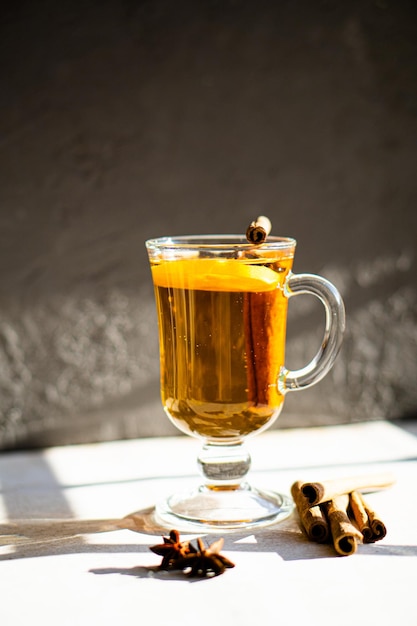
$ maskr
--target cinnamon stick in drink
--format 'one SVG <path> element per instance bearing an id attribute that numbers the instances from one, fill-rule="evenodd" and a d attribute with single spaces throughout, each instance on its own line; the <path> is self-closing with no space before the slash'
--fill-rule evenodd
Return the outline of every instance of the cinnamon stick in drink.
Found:
<path id="1" fill-rule="evenodd" d="M 248 356 L 247 363 L 248 393 L 249 400 L 255 406 L 276 407 L 281 404 L 282 399 L 274 382 L 283 360 L 281 336 L 283 321 L 285 313 L 280 302 L 280 294 L 278 290 L 255 293 L 248 293 L 244 294 L 243 310 L 245 329 L 245 337 L 246 351 Z"/>
<path id="2" fill-rule="evenodd" d="M 386 535 L 386 528 L 384 524 L 373 510 L 369 506 L 361 494 L 355 491 L 350 494 L 349 499 L 350 509 L 355 522 L 357 525 L 363 536 L 365 543 L 371 543 L 383 539 Z"/>
<path id="3" fill-rule="evenodd" d="M 357 549 L 357 544 L 362 541 L 362 535 L 356 527 L 351 522 L 347 514 L 347 509 L 349 505 L 349 494 L 337 495 L 334 499 L 320 505 L 325 512 L 329 523 L 334 547 L 337 553 L 343 556 L 354 554 Z"/>
<path id="4" fill-rule="evenodd" d="M 301 523 L 309 539 L 316 542 L 321 543 L 327 542 L 330 536 L 329 530 L 329 526 L 321 508 L 318 506 L 311 507 L 308 501 L 303 494 L 301 490 L 302 482 L 298 481 L 291 486 L 291 493 L 297 508 Z"/>
<path id="5" fill-rule="evenodd" d="M 259 244 L 263 243 L 266 239 L 268 235 L 271 231 L 272 226 L 270 220 L 265 216 L 259 216 L 256 220 L 252 221 L 246 231 L 246 238 L 250 243 Z"/>
<path id="6" fill-rule="evenodd" d="M 354 491 L 369 491 L 386 488 L 392 485 L 396 481 L 391 473 L 383 473 L 374 475 L 364 475 L 330 480 L 319 482 L 302 483 L 302 492 L 309 502 L 310 506 L 320 504 L 331 500 L 338 495 L 348 494 Z"/>

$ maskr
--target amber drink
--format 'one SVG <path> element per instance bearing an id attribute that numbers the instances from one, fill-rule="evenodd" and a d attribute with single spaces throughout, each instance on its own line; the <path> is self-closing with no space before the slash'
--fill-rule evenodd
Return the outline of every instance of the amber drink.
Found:
<path id="1" fill-rule="evenodd" d="M 255 258 L 222 259 L 191 258 L 187 260 L 164 260 L 152 265 L 159 324 L 160 346 L 161 395 L 165 411 L 178 428 L 185 432 L 213 441 L 234 441 L 265 428 L 279 415 L 284 398 L 277 387 L 279 373 L 284 364 L 284 354 L 288 298 L 282 293 L 285 280 L 292 266 L 293 249 L 282 252 L 278 251 Z"/>

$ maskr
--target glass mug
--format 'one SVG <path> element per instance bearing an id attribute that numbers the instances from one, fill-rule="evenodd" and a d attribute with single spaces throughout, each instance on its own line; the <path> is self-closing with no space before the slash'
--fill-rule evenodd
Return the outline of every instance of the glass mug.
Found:
<path id="1" fill-rule="evenodd" d="M 206 531 L 257 527 L 284 519 L 292 512 L 292 500 L 285 495 L 256 488 L 245 480 L 251 461 L 244 443 L 246 439 L 269 428 L 281 413 L 286 392 L 304 389 L 320 381 L 333 365 L 341 344 L 345 325 L 344 305 L 337 289 L 327 279 L 311 274 L 292 274 L 292 267 L 296 243 L 295 239 L 270 236 L 264 244 L 251 244 L 243 235 L 204 235 L 157 238 L 146 241 L 155 293 L 159 333 L 161 396 L 165 412 L 179 430 L 202 440 L 202 449 L 197 461 L 205 482 L 190 492 L 174 494 L 156 508 L 160 520 L 173 528 Z M 324 305 L 326 316 L 325 334 L 320 349 L 310 363 L 301 369 L 292 372 L 286 368 L 284 360 L 288 298 L 301 294 L 311 294 L 319 298 Z"/>

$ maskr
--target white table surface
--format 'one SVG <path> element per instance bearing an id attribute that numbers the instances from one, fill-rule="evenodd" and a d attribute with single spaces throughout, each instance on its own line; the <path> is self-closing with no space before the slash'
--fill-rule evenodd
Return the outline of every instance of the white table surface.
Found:
<path id="1" fill-rule="evenodd" d="M 397 477 L 394 487 L 366 496 L 387 526 L 388 534 L 381 542 L 360 545 L 354 556 L 338 557 L 331 546 L 310 543 L 300 529 L 297 514 L 276 525 L 251 532 L 226 533 L 223 553 L 234 562 L 236 567 L 213 579 L 188 578 L 180 573 L 153 571 L 161 559 L 149 550 L 168 530 L 155 526 L 152 516 L 153 504 L 173 491 L 198 482 L 196 459 L 199 442 L 183 436 L 52 448 L 33 452 L 3 453 L 0 457 L 0 625 L 13 626 L 28 623 L 57 626 L 95 624 L 149 623 L 157 626 L 211 624 L 299 624 L 304 619 L 310 626 L 417 625 L 417 510 L 416 499 L 417 469 L 417 437 L 392 424 L 380 420 L 353 425 L 269 431 L 247 442 L 252 456 L 251 483 L 289 493 L 294 480 L 316 480 L 389 471 Z M 209 544 L 221 535 L 205 536 Z"/>

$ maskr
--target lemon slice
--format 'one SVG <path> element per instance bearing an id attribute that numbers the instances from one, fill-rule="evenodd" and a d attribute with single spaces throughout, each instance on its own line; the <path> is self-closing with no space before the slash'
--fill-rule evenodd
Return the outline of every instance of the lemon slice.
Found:
<path id="1" fill-rule="evenodd" d="M 278 274 L 271 269 L 260 265 L 251 265 L 231 259 L 181 259 L 165 261 L 160 264 L 152 266 L 153 283 L 157 286 L 184 289 L 211 291 L 243 292 L 253 292 L 270 291 L 276 289 L 279 283 Z"/>

